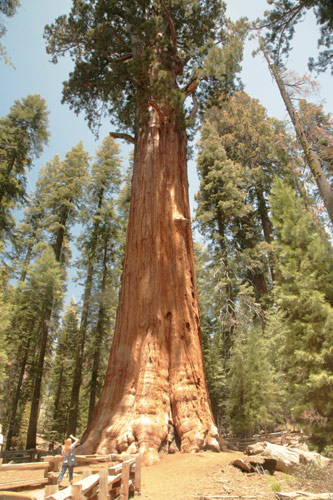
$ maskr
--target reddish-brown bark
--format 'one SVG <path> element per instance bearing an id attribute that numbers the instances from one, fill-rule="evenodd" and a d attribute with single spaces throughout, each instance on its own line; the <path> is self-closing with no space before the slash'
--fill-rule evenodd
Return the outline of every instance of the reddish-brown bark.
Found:
<path id="1" fill-rule="evenodd" d="M 161 122 L 161 113 L 150 107 L 149 115 L 136 140 L 130 214 L 121 290 L 115 331 L 103 390 L 89 426 L 83 437 L 79 452 L 92 453 L 119 452 L 126 451 L 143 453 L 147 463 L 155 462 L 159 451 L 175 451 L 177 442 L 185 452 L 207 448 L 218 449 L 217 432 L 211 412 L 202 358 L 201 337 L 189 209 L 185 131 L 175 118 L 168 116 Z"/>

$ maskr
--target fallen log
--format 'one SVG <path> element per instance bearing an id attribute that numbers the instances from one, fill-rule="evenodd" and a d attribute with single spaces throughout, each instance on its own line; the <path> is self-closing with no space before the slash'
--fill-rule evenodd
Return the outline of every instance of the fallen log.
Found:
<path id="1" fill-rule="evenodd" d="M 231 466 L 232 465 L 238 468 L 247 473 L 269 471 L 270 475 L 274 475 L 275 469 L 276 471 L 277 460 L 269 457 L 265 457 L 260 455 L 255 456 L 247 457 L 237 459 L 231 462 Z"/>

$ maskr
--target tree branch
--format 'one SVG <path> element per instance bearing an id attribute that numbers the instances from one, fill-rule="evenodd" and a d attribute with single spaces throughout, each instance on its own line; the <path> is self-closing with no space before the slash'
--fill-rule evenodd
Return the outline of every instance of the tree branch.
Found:
<path id="1" fill-rule="evenodd" d="M 194 120 L 195 117 L 198 110 L 198 102 L 195 91 L 194 93 L 193 91 L 192 95 L 193 107 L 191 112 L 188 118 L 187 117 L 187 121 L 191 121 Z"/>
<path id="2" fill-rule="evenodd" d="M 177 46 L 177 37 L 173 21 L 169 11 L 166 6 L 164 0 L 160 0 L 160 3 L 162 7 L 165 16 L 168 22 L 171 34 L 171 38 L 173 49 L 173 53 L 176 65 L 176 73 L 178 74 L 182 74 L 183 70 L 183 62 L 179 56 L 178 57 Z"/>
<path id="3" fill-rule="evenodd" d="M 110 132 L 109 135 L 111 137 L 112 137 L 116 139 L 120 139 L 125 140 L 133 144 L 135 144 L 135 139 L 131 136 L 129 134 L 123 133 L 114 132 Z"/>
<path id="4" fill-rule="evenodd" d="M 129 60 L 133 58 L 133 54 L 131 53 L 129 53 L 117 58 L 113 58 L 108 56 L 103 56 L 104 59 L 111 63 L 115 63 L 122 62 Z"/>
<path id="5" fill-rule="evenodd" d="M 173 52 L 175 57 L 179 57 L 177 55 L 177 39 L 173 21 L 171 17 L 170 13 L 166 7 L 164 0 L 160 0 L 160 3 L 168 22 L 170 28 L 171 34 L 171 38 L 173 46 Z"/>

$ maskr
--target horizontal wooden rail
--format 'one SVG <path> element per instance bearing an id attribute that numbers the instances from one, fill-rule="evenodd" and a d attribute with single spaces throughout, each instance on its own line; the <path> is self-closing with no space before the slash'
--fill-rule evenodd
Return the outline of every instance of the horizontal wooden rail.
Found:
<path id="1" fill-rule="evenodd" d="M 66 499 L 80 500 L 84 498 L 88 500 L 97 496 L 98 500 L 128 500 L 130 491 L 141 493 L 141 457 L 137 456 L 136 458 L 132 458 L 114 466 L 109 467 L 109 469 L 103 469 L 97 474 L 90 475 L 84 478 L 73 485 L 62 490 L 45 494 L 45 500 L 68 500 Z M 48 488 L 56 488 L 56 486 Z"/>

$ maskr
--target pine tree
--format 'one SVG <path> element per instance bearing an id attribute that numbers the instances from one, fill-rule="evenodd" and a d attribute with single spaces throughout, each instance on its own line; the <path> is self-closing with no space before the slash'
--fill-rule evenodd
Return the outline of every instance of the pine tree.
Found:
<path id="1" fill-rule="evenodd" d="M 268 347 L 268 340 L 264 337 L 260 329 L 249 322 L 247 328 L 239 329 L 232 350 L 232 354 L 229 361 L 227 385 L 229 393 L 226 406 L 232 432 L 239 436 L 249 436 L 262 430 L 272 431 L 282 416 L 282 399 L 277 376 L 270 362 Z"/>
<path id="2" fill-rule="evenodd" d="M 43 146 L 47 144 L 49 135 L 48 130 L 48 113 L 45 100 L 37 95 L 29 95 L 20 101 L 16 101 L 10 110 L 9 114 L 5 117 L 0 119 L 0 229 L 2 240 L 4 237 L 4 230 L 9 231 L 13 223 L 11 212 L 18 203 L 24 202 L 25 196 L 26 169 L 31 168 L 34 158 L 38 158 L 43 150 Z"/>
<path id="3" fill-rule="evenodd" d="M 279 258 L 279 269 L 281 276 L 281 281 L 274 291 L 276 305 L 281 318 L 280 328 L 284 334 L 283 358 L 294 414 L 303 418 L 310 428 L 314 439 L 320 447 L 332 443 L 333 402 L 331 396 L 333 339 L 333 311 L 332 307 L 333 295 L 333 269 L 332 248 L 328 236 L 306 207 L 302 199 L 297 198 L 291 187 L 280 181 L 276 181 L 271 197 L 274 228 L 276 235 L 276 247 Z"/>
<path id="4" fill-rule="evenodd" d="M 82 199 L 83 188 L 87 181 L 88 154 L 84 150 L 81 141 L 77 146 L 73 147 L 71 151 L 66 154 L 65 160 L 61 162 L 57 155 L 41 172 L 38 181 L 38 187 L 44 194 L 43 202 L 45 209 L 44 227 L 50 234 L 50 242 L 53 248 L 56 262 L 62 264 L 66 263 L 66 254 L 64 250 L 66 239 L 70 238 L 69 228 L 74 224 Z M 30 448 L 35 448 L 38 415 L 41 393 L 41 384 L 49 330 L 49 323 L 57 308 L 56 298 L 49 294 L 48 303 L 44 301 L 38 328 L 40 338 L 37 365 L 34 378 L 34 384 L 26 446 Z"/>
<path id="5" fill-rule="evenodd" d="M 312 11 L 320 28 L 320 36 L 318 40 L 318 48 L 323 47 L 316 63 L 312 57 L 309 58 L 309 66 L 311 70 L 315 68 L 318 73 L 324 71 L 330 67 L 333 74 L 333 52 L 332 48 L 333 34 L 333 27 L 332 23 L 333 13 L 332 2 L 325 0 L 308 0 L 299 2 L 295 0 L 269 0 L 268 3 L 273 5 L 273 9 L 265 12 L 265 17 L 260 22 L 259 26 L 265 30 L 265 41 L 274 57 L 274 63 L 280 64 L 283 55 L 288 56 L 291 49 L 290 43 L 292 40 L 298 23 L 302 21 L 308 11 Z"/>
<path id="6" fill-rule="evenodd" d="M 75 362 L 75 354 L 79 339 L 79 326 L 78 307 L 72 298 L 70 302 L 66 308 L 62 322 L 61 328 L 57 335 L 55 353 L 49 384 L 51 388 L 48 414 L 48 422 L 46 422 L 47 428 L 53 439 L 62 442 L 67 435 L 67 428 L 70 411 L 71 398 L 70 394 L 72 385 Z"/>
<path id="7" fill-rule="evenodd" d="M 305 160 L 310 170 L 317 187 L 326 210 L 332 224 L 333 224 L 333 190 L 327 178 L 319 157 L 308 138 L 304 128 L 292 101 L 290 96 L 287 91 L 285 83 L 283 79 L 283 67 L 273 64 L 269 54 L 262 41 L 260 39 L 260 49 L 263 53 L 271 72 L 275 79 L 289 115 L 294 127 L 299 142 L 303 151 Z"/>
<path id="8" fill-rule="evenodd" d="M 13 17 L 16 12 L 17 8 L 21 5 L 19 0 L 2 0 L 0 4 L 0 13 L 8 17 Z M 12 62 L 8 58 L 4 46 L 0 43 L 0 61 L 2 57 L 6 63 L 12 65 Z M 7 30 L 3 21 L 0 16 L 0 39 L 5 34 Z"/>
<path id="9" fill-rule="evenodd" d="M 12 365 L 9 372 L 12 382 L 10 390 L 12 390 L 9 398 L 10 404 L 8 408 L 8 423 L 7 448 L 10 448 L 13 436 L 18 435 L 23 409 L 26 409 L 27 402 L 34 398 L 32 403 L 38 412 L 40 402 L 37 396 L 37 388 L 40 394 L 41 387 L 44 359 L 48 349 L 47 340 L 44 331 L 43 313 L 50 300 L 57 301 L 61 299 L 63 288 L 63 274 L 59 264 L 55 262 L 52 248 L 44 243 L 40 243 L 36 249 L 36 259 L 29 269 L 26 282 L 20 284 L 15 293 L 16 304 L 13 310 L 13 319 L 6 333 L 8 341 L 11 340 L 10 355 L 10 361 Z M 53 325 L 45 325 L 49 327 Z"/>
<path id="10" fill-rule="evenodd" d="M 85 217 L 80 217 L 84 225 L 83 237 L 80 238 L 80 247 L 84 249 L 84 264 L 86 273 L 81 318 L 74 367 L 70 409 L 68 420 L 68 434 L 76 434 L 77 423 L 79 416 L 79 399 L 82 374 L 84 353 L 89 317 L 89 312 L 97 255 L 102 250 L 100 240 L 106 238 L 106 224 L 117 224 L 112 209 L 106 214 L 106 208 L 108 204 L 113 204 L 121 182 L 119 148 L 111 137 L 106 137 L 96 155 L 96 161 L 92 166 L 92 171 L 90 183 L 88 187 L 88 197 L 85 209 Z M 81 276 L 82 274 L 82 263 L 81 265 Z"/>

